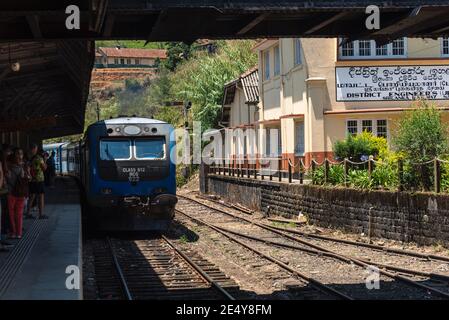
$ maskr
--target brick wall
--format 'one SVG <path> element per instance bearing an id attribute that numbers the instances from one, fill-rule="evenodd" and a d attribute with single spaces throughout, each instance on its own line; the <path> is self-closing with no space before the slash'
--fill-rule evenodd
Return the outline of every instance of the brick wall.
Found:
<path id="1" fill-rule="evenodd" d="M 311 223 L 318 226 L 336 228 L 343 230 L 347 232 L 368 234 L 371 216 L 371 236 L 428 245 L 439 243 L 449 246 L 449 195 L 440 195 L 421 193 L 406 193 L 379 191 L 364 191 L 342 188 L 333 188 L 305 185 L 292 185 L 271 181 L 259 181 L 243 178 L 210 175 L 207 179 L 207 187 L 210 193 L 219 195 L 232 201 L 238 202 L 254 209 L 289 217 L 293 217 L 301 212 L 306 215 Z"/>

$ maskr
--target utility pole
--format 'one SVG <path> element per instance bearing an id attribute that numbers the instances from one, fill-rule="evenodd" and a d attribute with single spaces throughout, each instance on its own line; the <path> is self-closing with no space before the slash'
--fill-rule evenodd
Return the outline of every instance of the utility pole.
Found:
<path id="1" fill-rule="evenodd" d="M 100 121 L 100 106 L 98 101 L 96 100 L 95 99 L 96 105 L 96 111 L 97 117 L 97 121 Z"/>
<path id="2" fill-rule="evenodd" d="M 184 110 L 183 108 L 185 122 L 184 125 L 185 129 L 189 130 L 189 121 L 188 116 L 190 108 L 191 110 L 192 104 L 190 101 L 186 101 L 184 104 Z"/>

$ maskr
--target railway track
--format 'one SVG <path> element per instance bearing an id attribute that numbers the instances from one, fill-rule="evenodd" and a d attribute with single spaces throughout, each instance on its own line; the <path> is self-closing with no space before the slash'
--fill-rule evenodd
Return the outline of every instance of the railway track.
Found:
<path id="1" fill-rule="evenodd" d="M 166 299 L 173 300 L 204 299 L 218 299 L 235 300 L 234 295 L 239 289 L 236 283 L 224 274 L 215 266 L 194 252 L 183 251 L 165 236 L 152 239 L 144 240 L 105 239 L 96 241 L 94 248 L 95 260 L 95 273 L 99 299 L 128 300 L 153 300 Z"/>
<path id="2" fill-rule="evenodd" d="M 238 215 L 222 209 L 211 206 L 190 197 L 180 196 L 179 208 L 182 209 L 178 212 L 199 224 L 205 225 L 216 231 L 242 241 L 247 245 L 251 243 L 252 249 L 264 251 L 268 251 L 270 247 L 275 247 L 286 254 L 290 252 L 300 252 L 315 256 L 316 263 L 321 260 L 325 263 L 323 259 L 330 259 L 358 267 L 359 271 L 374 267 L 378 268 L 379 272 L 383 279 L 388 278 L 400 283 L 402 287 L 406 286 L 414 289 L 404 290 L 406 296 L 415 296 L 426 299 L 435 298 L 449 299 L 449 276 L 426 271 L 415 270 L 377 262 L 339 253 L 322 246 L 319 242 L 326 240 L 315 238 L 313 242 L 302 238 L 287 232 L 247 217 Z M 422 265 L 434 266 L 436 255 L 431 259 L 418 253 L 413 253 L 406 252 L 405 256 L 414 258 Z M 381 254 L 397 257 L 398 253 L 390 252 L 376 251 L 376 255 Z M 437 263 L 447 263 L 443 256 Z M 374 250 L 379 248 L 364 247 L 364 249 Z M 245 227 L 242 233 L 242 222 Z M 204 211 L 205 207 L 211 212 Z M 189 213 L 185 212 L 182 208 L 186 209 Z M 292 241 L 296 243 L 292 246 Z M 366 298 L 362 293 L 362 298 Z"/>
<path id="3" fill-rule="evenodd" d="M 327 236 L 320 235 L 303 232 L 298 230 L 294 230 L 282 227 L 264 224 L 274 229 L 297 235 L 311 239 L 314 239 L 344 244 L 349 246 L 362 247 L 382 252 L 385 252 L 409 257 L 413 257 L 425 260 L 447 263 L 449 263 L 449 257 L 442 256 L 431 254 L 425 254 L 413 251 L 401 249 L 389 248 L 375 244 L 359 242 Z M 208 201 L 223 207 L 231 208 L 244 214 L 252 213 L 252 211 L 241 206 L 235 204 L 229 205 L 213 199 L 212 198 L 200 197 L 200 199 Z M 198 201 L 194 199 L 188 198 L 189 200 Z M 207 206 L 207 204 L 202 203 L 203 205 Z M 212 207 L 210 208 L 217 209 Z"/>

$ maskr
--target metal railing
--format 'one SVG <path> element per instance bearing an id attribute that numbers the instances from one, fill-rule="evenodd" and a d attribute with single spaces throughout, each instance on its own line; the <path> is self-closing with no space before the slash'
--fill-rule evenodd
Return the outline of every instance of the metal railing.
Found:
<path id="1" fill-rule="evenodd" d="M 358 162 L 347 159 L 339 161 L 335 161 L 325 158 L 321 163 L 312 158 L 309 165 L 305 165 L 304 158 L 300 158 L 292 161 L 292 159 L 283 157 L 271 157 L 246 159 L 232 158 L 214 158 L 214 163 L 209 166 L 209 173 L 226 176 L 266 180 L 293 183 L 305 184 L 306 182 L 313 183 L 314 173 L 321 168 L 324 168 L 322 180 L 324 185 L 330 184 L 330 170 L 332 166 L 342 166 L 344 179 L 343 186 L 350 187 L 350 180 L 349 178 L 350 170 L 367 171 L 370 181 L 376 167 L 380 165 L 387 165 L 385 162 L 376 160 L 372 156 L 367 160 Z M 432 177 L 433 191 L 440 194 L 442 190 L 442 164 L 449 165 L 449 161 L 439 158 L 435 158 L 431 160 L 419 163 L 408 162 L 407 165 L 422 169 L 431 166 L 432 170 L 427 169 Z M 404 159 L 397 159 L 394 168 L 397 182 L 396 189 L 399 191 L 404 191 Z"/>

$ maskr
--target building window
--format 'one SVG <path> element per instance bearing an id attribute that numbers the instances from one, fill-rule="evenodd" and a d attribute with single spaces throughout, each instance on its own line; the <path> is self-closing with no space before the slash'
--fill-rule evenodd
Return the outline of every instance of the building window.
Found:
<path id="1" fill-rule="evenodd" d="M 405 53 L 405 42 L 403 37 L 402 39 L 398 39 L 393 41 L 392 46 L 392 55 L 395 56 L 403 56 Z"/>
<path id="2" fill-rule="evenodd" d="M 359 43 L 359 56 L 363 56 L 366 57 L 371 56 L 371 41 L 369 40 L 360 40 Z"/>
<path id="3" fill-rule="evenodd" d="M 140 65 L 140 59 L 135 59 L 135 65 Z"/>
<path id="4" fill-rule="evenodd" d="M 362 120 L 362 132 L 368 132 L 372 133 L 373 131 L 373 129 L 372 120 Z"/>
<path id="5" fill-rule="evenodd" d="M 407 55 L 407 49 L 406 38 L 402 38 L 393 41 L 393 42 L 383 45 L 377 45 L 375 40 L 358 40 L 346 43 L 340 46 L 339 51 L 339 57 L 342 59 L 369 59 L 392 58 L 405 58 Z M 344 40 L 340 40 L 340 42 Z"/>
<path id="6" fill-rule="evenodd" d="M 266 142 L 265 146 L 266 146 L 265 150 L 267 158 L 268 157 L 276 157 L 282 155 L 282 144 L 281 129 L 279 128 L 267 128 L 266 131 Z M 273 150 L 271 148 L 273 147 L 273 149 L 276 148 L 276 146 L 272 146 L 272 142 L 276 142 L 275 141 L 271 141 L 272 138 L 275 139 L 275 137 L 273 137 L 276 133 L 277 130 L 277 139 L 278 139 L 277 143 L 277 150 Z"/>
<path id="7" fill-rule="evenodd" d="M 296 66 L 301 64 L 301 43 L 300 39 L 295 39 L 294 42 L 294 55 L 295 53 L 294 60 L 294 65 Z"/>
<path id="8" fill-rule="evenodd" d="M 263 58 L 264 74 L 264 78 L 265 80 L 269 80 L 270 78 L 270 54 L 269 50 L 268 50 L 263 53 Z"/>
<path id="9" fill-rule="evenodd" d="M 118 58 L 115 58 L 114 60 L 114 64 L 117 65 L 119 64 L 119 62 Z"/>
<path id="10" fill-rule="evenodd" d="M 380 46 L 376 44 L 376 55 L 379 56 L 387 56 L 388 54 L 388 45 L 384 45 Z"/>
<path id="11" fill-rule="evenodd" d="M 347 120 L 346 125 L 347 123 L 347 133 L 354 136 L 363 132 L 371 132 L 374 136 L 388 138 L 388 129 L 387 120 L 383 119 L 375 120 L 370 120 Z"/>
<path id="12" fill-rule="evenodd" d="M 354 136 L 358 134 L 358 121 L 356 120 L 348 120 L 347 123 L 347 133 Z"/>
<path id="13" fill-rule="evenodd" d="M 442 42 L 441 44 L 442 48 L 442 55 L 445 56 L 449 56 L 449 37 L 445 37 L 441 40 Z"/>
<path id="14" fill-rule="evenodd" d="M 274 49 L 274 76 L 276 76 L 280 75 L 281 71 L 280 53 L 280 47 L 278 46 L 277 45 Z"/>
<path id="15" fill-rule="evenodd" d="M 130 65 L 131 63 L 131 59 L 128 58 L 127 60 L 127 64 Z"/>
<path id="16" fill-rule="evenodd" d="M 298 156 L 303 156 L 305 152 L 305 145 L 304 122 L 297 122 L 295 125 L 295 155 Z"/>
<path id="17" fill-rule="evenodd" d="M 387 120 L 377 120 L 377 135 L 378 137 L 382 137 L 386 138 L 388 137 Z"/>
<path id="18" fill-rule="evenodd" d="M 354 42 L 347 42 L 341 46 L 341 55 L 344 57 L 350 57 L 354 56 Z"/>
<path id="19" fill-rule="evenodd" d="M 125 59 L 123 58 L 120 59 L 120 64 L 123 65 L 125 64 Z"/>

